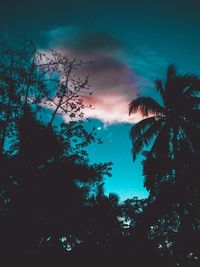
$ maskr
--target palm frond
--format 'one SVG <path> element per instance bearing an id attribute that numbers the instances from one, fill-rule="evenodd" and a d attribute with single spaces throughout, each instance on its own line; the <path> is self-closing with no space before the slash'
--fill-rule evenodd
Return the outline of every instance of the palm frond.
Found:
<path id="1" fill-rule="evenodd" d="M 143 135 L 158 119 L 157 116 L 152 116 L 154 117 L 149 117 L 142 120 L 136 124 L 132 127 L 130 133 L 130 137 L 131 139 L 140 138 L 142 134 Z"/>
<path id="2" fill-rule="evenodd" d="M 179 130 L 178 135 L 179 151 L 182 147 L 186 146 L 188 148 L 187 153 L 184 157 L 185 159 L 190 153 L 194 155 L 195 155 L 195 146 L 193 144 L 192 139 L 190 135 L 191 129 L 190 130 L 191 126 L 189 124 L 188 126 L 190 127 L 180 127 Z"/>
<path id="3" fill-rule="evenodd" d="M 144 147 L 149 145 L 153 138 L 160 130 L 163 127 L 164 121 L 162 118 L 158 119 L 157 116 L 153 116 L 155 117 L 148 118 L 141 121 L 139 123 L 132 127 L 130 134 L 130 136 L 132 140 L 132 150 L 133 160 L 135 160 L 137 156 L 142 150 Z"/>
<path id="4" fill-rule="evenodd" d="M 186 110 L 184 115 L 186 115 L 181 118 L 192 126 L 198 128 L 200 128 L 200 109 L 190 109 Z"/>
<path id="5" fill-rule="evenodd" d="M 185 110 L 186 109 L 199 109 L 200 105 L 200 98 L 198 97 L 187 97 L 185 102 L 186 102 Z"/>
<path id="6" fill-rule="evenodd" d="M 162 80 L 158 79 L 155 81 L 155 83 L 156 89 L 159 93 L 162 99 L 163 103 L 164 105 L 165 103 L 165 88 L 164 88 Z"/>
<path id="7" fill-rule="evenodd" d="M 151 146 L 150 155 L 157 158 L 167 158 L 170 151 L 170 135 L 169 126 L 167 122 L 165 122 L 165 123 L 161 129 L 160 130 L 152 147 Z"/>
<path id="8" fill-rule="evenodd" d="M 181 136 L 179 139 L 184 141 L 185 145 L 186 143 L 188 147 L 193 154 L 198 153 L 199 151 L 199 131 L 200 129 L 196 126 L 198 125 L 192 125 L 190 121 L 187 121 L 182 119 L 180 122 L 181 127 L 180 128 L 180 132 Z M 200 115 L 200 110 L 198 110 L 198 115 Z M 200 122 L 200 117 L 199 120 Z"/>
<path id="9" fill-rule="evenodd" d="M 135 113 L 139 111 L 143 116 L 148 116 L 152 114 L 158 115 L 160 114 L 164 114 L 164 110 L 162 106 L 156 101 L 150 97 L 139 97 L 135 99 L 129 104 L 129 115 L 133 113 Z"/>
<path id="10" fill-rule="evenodd" d="M 198 76 L 191 74 L 187 74 L 183 76 L 182 75 L 182 80 L 186 80 L 185 81 L 187 84 L 187 86 L 185 86 L 184 91 L 183 93 L 187 96 L 199 97 L 200 95 L 200 80 Z"/>
<path id="11" fill-rule="evenodd" d="M 176 114 L 177 116 L 184 117 L 186 118 L 190 113 L 190 111 L 194 111 L 199 109 L 200 105 L 200 98 L 191 96 L 192 97 L 186 97 L 183 95 L 173 101 L 175 102 L 171 104 L 174 109 L 174 115 Z M 192 121 L 191 122 L 192 124 Z"/>
<path id="12" fill-rule="evenodd" d="M 171 80 L 172 79 L 176 76 L 176 68 L 174 64 L 170 64 L 168 67 L 167 72 L 167 81 Z"/>
<path id="13" fill-rule="evenodd" d="M 177 76 L 176 72 L 176 68 L 175 65 L 172 64 L 168 66 L 167 72 L 167 76 L 165 84 L 165 105 L 167 108 L 168 110 L 168 106 L 173 102 L 174 97 L 174 93 L 176 96 L 175 90 L 176 92 L 176 88 L 175 81 Z"/>
<path id="14" fill-rule="evenodd" d="M 200 95 L 200 80 L 196 75 L 190 74 L 187 74 L 183 75 L 176 75 L 167 80 L 165 86 L 165 94 L 166 102 L 169 103 L 174 104 L 172 103 L 177 103 L 185 97 L 199 97 Z"/>
<path id="15" fill-rule="evenodd" d="M 176 76 L 173 80 L 175 90 L 176 88 L 176 93 L 188 95 L 186 96 L 193 96 L 193 93 L 195 96 L 197 92 L 200 92 L 200 82 L 199 78 L 195 75 L 191 74 L 187 73 L 189 74 L 181 75 L 176 75 Z"/>

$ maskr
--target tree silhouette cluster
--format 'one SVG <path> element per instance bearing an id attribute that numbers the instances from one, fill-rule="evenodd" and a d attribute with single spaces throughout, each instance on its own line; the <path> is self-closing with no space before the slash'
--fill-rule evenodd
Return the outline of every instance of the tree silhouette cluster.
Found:
<path id="1" fill-rule="evenodd" d="M 167 76 L 165 80 L 156 80 L 156 88 L 160 95 L 160 103 L 149 97 L 139 97 L 131 102 L 129 108 L 130 113 L 140 111 L 145 118 L 133 127 L 130 134 L 132 139 L 133 147 L 133 158 L 135 159 L 138 153 L 142 151 L 144 156 L 143 167 L 143 171 L 145 179 L 144 185 L 150 191 L 149 205 L 144 215 L 146 222 L 141 224 L 146 231 L 146 235 L 154 242 L 162 255 L 167 255 L 175 266 L 183 266 L 198 265 L 200 258 L 199 244 L 200 210 L 199 200 L 200 198 L 200 185 L 199 181 L 200 161 L 199 152 L 200 144 L 199 140 L 200 126 L 200 79 L 196 76 L 192 74 L 178 75 L 174 65 L 170 65 L 167 71 Z M 142 150 L 147 148 L 150 147 L 149 151 Z"/>
<path id="2" fill-rule="evenodd" d="M 111 163 L 90 164 L 86 149 L 87 145 L 93 142 L 99 142 L 94 129 L 90 132 L 85 129 L 82 121 L 84 104 L 83 97 L 85 93 L 89 93 L 88 78 L 84 79 L 77 76 L 75 70 L 85 64 L 76 60 L 70 60 L 54 51 L 48 57 L 44 54 L 37 51 L 31 43 L 25 42 L 20 48 L 14 49 L 2 45 L 0 66 L 1 72 L 1 93 L 0 100 L 1 110 L 0 139 L 1 143 L 0 158 L 1 173 L 0 192 L 0 232 L 1 236 L 0 245 L 2 255 L 11 255 L 21 257 L 64 254 L 71 252 L 75 248 L 86 244 L 96 246 L 106 239 L 110 239 L 111 232 L 117 232 L 118 223 L 117 213 L 114 209 L 118 202 L 118 198 L 114 195 L 106 197 L 103 192 L 104 176 L 110 176 Z M 67 124 L 58 115 L 69 116 Z M 99 222 L 100 216 L 104 217 L 104 226 Z M 111 229 L 114 224 L 115 229 Z"/>
<path id="3" fill-rule="evenodd" d="M 111 176 L 111 163 L 90 164 L 86 146 L 93 142 L 99 142 L 94 129 L 89 132 L 84 127 L 83 119 L 84 113 L 84 96 L 91 93 L 88 77 L 79 77 L 77 70 L 87 63 L 75 59 L 71 60 L 54 50 L 47 54 L 37 50 L 32 43 L 25 41 L 21 46 L 14 49 L 2 44 L 0 51 L 0 154 L 1 177 L 0 182 L 0 248 L 2 259 L 11 264 L 18 259 L 26 261 L 26 266 L 48 266 L 55 261 L 54 266 L 60 266 L 61 262 L 73 266 L 119 266 L 131 264 L 133 266 L 158 266 L 175 267 L 198 266 L 200 258 L 199 242 L 200 234 L 200 204 L 199 161 L 200 157 L 199 128 L 200 124 L 199 109 L 200 79 L 193 74 L 179 75 L 173 65 L 169 66 L 166 79 L 156 81 L 156 88 L 160 95 L 159 103 L 150 97 L 139 97 L 130 103 L 129 110 L 131 114 L 139 111 L 145 118 L 132 127 L 130 134 L 133 146 L 133 160 L 141 151 L 144 157 L 143 164 L 144 185 L 149 192 L 149 197 L 145 199 L 132 198 L 120 203 L 117 194 L 104 195 L 104 178 Z"/>

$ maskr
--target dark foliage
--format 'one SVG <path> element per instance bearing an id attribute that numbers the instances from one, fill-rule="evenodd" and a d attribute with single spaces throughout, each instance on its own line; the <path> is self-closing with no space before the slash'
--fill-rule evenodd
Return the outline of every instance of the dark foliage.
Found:
<path id="1" fill-rule="evenodd" d="M 195 266 L 199 264 L 200 253 L 199 249 L 200 205 L 199 207 L 200 190 L 199 175 L 200 171 L 199 162 L 200 162 L 199 151 L 200 146 L 199 139 L 200 126 L 199 122 L 200 90 L 200 80 L 197 76 L 189 74 L 183 75 L 178 75 L 174 65 L 170 65 L 167 71 L 167 76 L 164 82 L 160 80 L 156 81 L 156 87 L 160 95 L 163 106 L 151 98 L 144 97 L 140 97 L 130 103 L 130 113 L 139 111 L 145 116 L 152 115 L 149 117 L 145 118 L 133 127 L 130 134 L 132 139 L 133 147 L 133 158 L 146 147 L 147 149 L 151 145 L 150 151 L 143 151 L 144 158 L 143 165 L 143 171 L 145 179 L 144 184 L 146 188 L 150 191 L 149 204 L 139 220 L 135 229 L 143 238 L 147 238 L 156 245 L 158 252 L 162 255 L 167 257 L 174 266 Z"/>
<path id="2" fill-rule="evenodd" d="M 156 80 L 156 87 L 160 95 L 163 105 L 148 97 L 140 97 L 130 103 L 130 113 L 140 111 L 145 118 L 133 127 L 130 134 L 133 142 L 133 159 L 145 148 L 152 144 L 150 151 L 144 151 L 143 171 L 145 179 L 144 183 L 150 194 L 148 199 L 133 198 L 120 203 L 117 194 L 104 195 L 104 178 L 110 175 L 111 163 L 90 164 L 86 146 L 92 142 L 99 141 L 94 130 L 87 132 L 82 121 L 84 104 L 82 94 L 90 88 L 87 77 L 84 79 L 76 76 L 75 70 L 86 63 L 75 60 L 71 60 L 54 51 L 48 56 L 38 52 L 32 44 L 25 42 L 20 49 L 15 50 L 3 46 L 1 50 L 0 71 L 0 171 L 0 240 L 1 262 L 8 265 L 35 266 L 76 266 L 148 266 L 179 267 L 199 266 L 200 214 L 199 199 L 200 195 L 199 166 L 200 153 L 199 134 L 199 105 L 200 79 L 192 74 L 178 75 L 173 65 L 168 68 L 166 81 Z M 50 118 L 41 119 L 43 109 L 50 113 Z M 62 114 L 68 117 L 67 122 L 57 119 Z"/>

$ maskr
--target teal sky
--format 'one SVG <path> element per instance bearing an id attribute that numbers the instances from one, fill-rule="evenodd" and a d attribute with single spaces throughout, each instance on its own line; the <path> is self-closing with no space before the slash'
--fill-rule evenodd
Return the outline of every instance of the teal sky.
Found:
<path id="1" fill-rule="evenodd" d="M 73 54 L 85 57 L 93 56 L 98 63 L 93 69 L 89 68 L 84 71 L 89 71 L 94 80 L 94 96 L 105 97 L 106 104 L 99 105 L 102 109 L 91 123 L 99 127 L 98 133 L 104 143 L 100 145 L 91 145 L 88 149 L 90 153 L 91 160 L 95 162 L 102 161 L 113 161 L 113 176 L 107 180 L 105 189 L 107 193 L 112 191 L 118 193 L 122 199 L 134 196 L 144 197 L 148 195 L 143 186 L 140 158 L 133 164 L 131 156 L 131 143 L 128 136 L 131 125 L 124 118 L 117 122 L 110 117 L 106 105 L 117 107 L 110 109 L 111 113 L 123 110 L 126 103 L 138 94 L 150 95 L 157 98 L 152 82 L 159 77 L 164 77 L 167 64 L 176 63 L 179 72 L 189 72 L 200 73 L 200 21 L 199 12 L 200 4 L 198 0 L 172 0 L 164 1 L 160 0 L 116 1 L 62 0 L 52 1 L 4 0 L 1 5 L 0 16 L 0 39 L 14 43 L 24 34 L 44 49 L 56 47 L 61 47 L 67 51 L 73 48 Z M 124 103 L 122 108 L 119 102 L 118 97 Z M 94 103 L 101 103 L 94 99 Z M 106 115 L 108 120 L 105 125 Z"/>

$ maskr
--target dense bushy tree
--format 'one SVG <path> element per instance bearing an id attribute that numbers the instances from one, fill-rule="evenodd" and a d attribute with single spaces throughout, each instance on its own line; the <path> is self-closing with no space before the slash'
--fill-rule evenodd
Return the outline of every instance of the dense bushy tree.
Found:
<path id="1" fill-rule="evenodd" d="M 83 154 L 85 143 L 81 145 L 75 150 L 65 146 L 65 139 L 68 136 L 53 132 L 52 128 L 44 125 L 35 119 L 34 113 L 27 107 L 24 113 L 17 123 L 17 138 L 15 146 L 15 154 L 10 158 L 5 156 L 3 164 L 4 167 L 1 172 L 2 197 L 2 201 L 6 201 L 4 211 L 2 206 L 2 216 L 5 216 L 6 228 L 8 232 L 4 230 L 5 238 L 12 248 L 12 253 L 14 250 L 19 253 L 37 251 L 40 247 L 44 249 L 45 246 L 53 246 L 62 248 L 62 243 L 59 239 L 64 240 L 74 235 L 74 242 L 78 242 L 87 230 L 87 228 L 82 227 L 85 219 L 84 208 L 94 191 L 103 180 L 105 174 L 109 174 L 110 169 L 109 164 L 97 164 L 91 165 L 87 157 L 87 153 Z M 73 134 L 73 139 L 77 136 Z M 78 134 L 80 139 L 80 130 Z M 85 131 L 81 134 L 84 136 Z"/>
<path id="2" fill-rule="evenodd" d="M 87 132 L 82 121 L 84 104 L 81 95 L 89 90 L 88 78 L 82 79 L 76 76 L 75 70 L 84 63 L 77 60 L 71 60 L 54 51 L 48 56 L 36 50 L 33 45 L 25 42 L 20 49 L 11 49 L 3 46 L 0 68 L 1 72 L 1 126 L 1 158 L 0 207 L 1 225 L 1 246 L 2 252 L 18 255 L 49 253 L 51 251 L 55 253 L 71 250 L 88 236 L 88 227 L 87 222 L 93 211 L 88 212 L 88 206 L 89 200 L 97 195 L 99 184 L 103 183 L 105 176 L 110 176 L 110 163 L 90 164 L 86 148 L 91 142 L 98 141 L 95 135 L 95 128 L 91 132 Z M 49 113 L 51 118 L 49 122 L 40 119 L 42 107 Z M 67 123 L 57 121 L 57 115 L 63 114 L 70 117 Z"/>
<path id="3" fill-rule="evenodd" d="M 77 71 L 82 65 L 86 63 L 76 59 L 70 59 L 64 55 L 55 51 L 44 53 L 36 48 L 34 44 L 25 40 L 19 47 L 13 48 L 3 45 L 0 48 L 0 88 L 1 86 L 0 103 L 1 110 L 0 119 L 0 153 L 9 152 L 9 142 L 15 135 L 16 119 L 20 117 L 23 112 L 25 107 L 29 104 L 39 111 L 42 109 L 49 109 L 48 112 L 50 114 L 49 125 L 53 125 L 58 115 L 64 114 L 70 120 L 83 118 L 83 113 L 82 111 L 84 107 L 83 98 L 86 94 L 91 94 L 88 77 L 80 77 Z"/>

